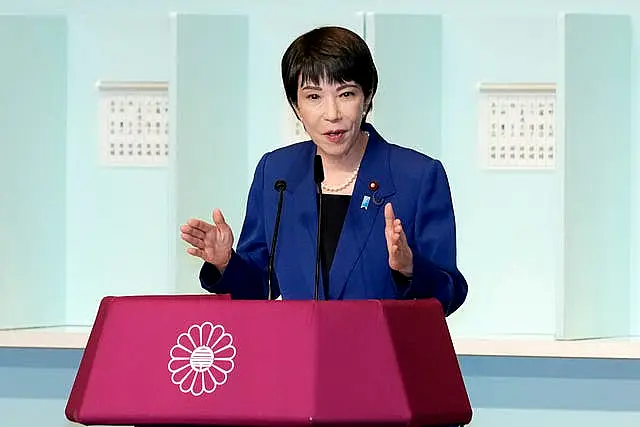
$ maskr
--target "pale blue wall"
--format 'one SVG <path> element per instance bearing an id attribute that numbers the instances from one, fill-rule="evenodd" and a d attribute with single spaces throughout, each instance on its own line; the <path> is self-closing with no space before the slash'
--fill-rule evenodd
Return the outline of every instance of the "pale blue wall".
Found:
<path id="1" fill-rule="evenodd" d="M 556 9 L 544 13 L 509 15 L 504 12 L 480 17 L 470 9 L 463 14 L 446 16 L 444 27 L 443 152 L 454 196 L 459 234 L 459 258 L 471 284 L 468 305 L 459 318 L 451 320 L 454 325 L 470 335 L 478 333 L 537 334 L 553 334 L 555 330 L 556 308 L 555 291 L 557 283 L 555 275 L 560 261 L 556 240 L 561 230 L 561 184 L 559 172 L 494 173 L 479 169 L 475 102 L 478 82 L 525 81 L 544 82 L 557 80 L 561 59 L 558 53 L 559 32 L 557 26 Z M 494 307 L 490 314 L 485 307 Z"/>
<path id="2" fill-rule="evenodd" d="M 65 321 L 66 197 L 65 179 L 66 127 L 66 106 L 67 36 L 64 20 L 55 18 L 0 17 L 0 56 L 3 60 L 0 72 L 0 263 L 0 327 L 11 327 L 58 324 Z"/>
<path id="3" fill-rule="evenodd" d="M 169 243 L 167 234 L 168 196 L 168 174 L 166 169 L 149 168 L 144 170 L 121 168 L 108 169 L 98 166 L 98 119 L 97 108 L 99 96 L 96 86 L 97 80 L 167 80 L 171 64 L 169 22 L 167 15 L 159 12 L 141 16 L 113 12 L 111 13 L 72 13 L 68 19 L 69 49 L 68 96 L 67 195 L 67 322 L 73 324 L 86 324 L 91 322 L 96 308 L 94 303 L 107 293 L 118 294 L 135 292 L 152 293 L 173 291 L 168 277 L 169 255 Z"/>
<path id="4" fill-rule="evenodd" d="M 180 224 L 195 216 L 211 221 L 213 207 L 220 207 L 233 230 L 240 230 L 247 196 L 241 189 L 248 186 L 246 171 L 251 169 L 247 164 L 248 131 L 247 126 L 249 93 L 248 42 L 249 19 L 245 16 L 180 15 L 172 18 L 173 57 L 174 63 L 170 81 L 173 137 L 179 144 L 172 157 L 170 219 L 169 224 L 172 230 L 177 230 Z M 171 256 L 177 258 L 172 273 L 176 279 L 168 278 L 178 292 L 201 292 L 200 283 L 194 279 L 201 264 L 197 258 L 185 256 L 184 243 L 177 232 L 173 232 L 175 252 Z M 224 58 L 222 67 L 219 58 Z"/>
<path id="5" fill-rule="evenodd" d="M 631 149 L 632 91 L 632 31 L 630 18 L 624 17 L 596 17 L 595 16 L 568 16 L 563 22 L 562 52 L 565 59 L 561 83 L 565 115 L 562 125 L 564 129 L 564 219 L 564 260 L 563 293 L 565 308 L 561 318 L 567 337 L 602 336 L 615 336 L 627 333 L 630 319 L 629 308 L 637 309 L 637 304 L 631 307 L 625 302 L 630 295 L 631 197 L 633 186 Z"/>
<path id="6" fill-rule="evenodd" d="M 637 281 L 604 285 L 598 280 L 585 300 L 580 279 L 564 279 L 567 267 L 578 273 L 584 264 L 588 277 L 608 277 L 587 255 L 564 265 L 563 241 L 574 223 L 562 223 L 567 212 L 580 212 L 582 202 L 573 187 L 565 194 L 563 168 L 548 172 L 489 172 L 479 168 L 476 131 L 476 84 L 485 81 L 557 81 L 563 91 L 567 61 L 580 61 L 591 53 L 576 43 L 565 52 L 564 36 L 572 31 L 559 14 L 564 11 L 630 14 L 639 12 L 622 2 L 610 2 L 606 9 L 566 3 L 533 4 L 522 1 L 508 7 L 486 2 L 482 8 L 468 8 L 461 2 L 428 4 L 408 0 L 389 3 L 352 2 L 337 9 L 311 4 L 282 9 L 266 8 L 261 2 L 237 2 L 231 7 L 208 2 L 136 3 L 121 11 L 112 3 L 13 4 L 5 0 L 0 5 L 5 12 L 58 13 L 66 20 L 68 44 L 56 47 L 56 55 L 67 58 L 66 105 L 66 129 L 66 159 L 50 158 L 51 167 L 66 173 L 66 189 L 59 188 L 57 201 L 65 200 L 66 230 L 58 219 L 58 231 L 67 241 L 53 253 L 59 273 L 55 293 L 47 297 L 48 304 L 63 308 L 67 324 L 91 324 L 99 299 L 107 294 L 199 292 L 196 276 L 198 263 L 185 254 L 176 227 L 190 215 L 209 218 L 213 207 L 222 207 L 238 234 L 243 214 L 247 188 L 256 162 L 263 152 L 282 145 L 283 96 L 279 74 L 279 57 L 293 37 L 312 26 L 334 23 L 362 32 L 361 10 L 374 11 L 373 43 L 381 74 L 381 89 L 374 119 L 393 142 L 420 149 L 443 160 L 449 174 L 457 216 L 460 266 L 470 281 L 469 300 L 450 322 L 455 335 L 562 334 L 567 330 L 565 303 L 584 316 L 597 301 L 599 288 L 618 290 L 607 295 L 608 301 L 626 301 L 615 306 L 619 315 L 598 317 L 617 324 L 616 332 L 623 335 L 639 331 Z M 166 169 L 102 168 L 97 161 L 97 79 L 164 80 L 171 82 L 176 150 L 190 155 L 175 158 Z M 239 13 L 240 27 L 224 16 L 205 18 L 227 24 L 235 33 L 225 38 L 207 26 L 187 28 L 182 34 L 173 30 L 171 11 L 195 15 Z M 616 228 L 616 239 L 608 240 L 622 256 L 631 250 L 638 230 L 634 223 Z M 615 144 L 615 159 L 632 158 L 631 142 L 602 142 L 596 133 L 589 146 Z M 603 214 L 635 203 L 629 192 L 638 190 L 631 184 L 608 201 L 618 203 Z M 7 180 L 21 193 L 52 192 L 16 178 Z M 588 189 L 588 174 L 571 174 L 580 191 Z M 624 282 L 635 263 L 621 262 L 617 277 Z M 195 112 L 209 104 L 210 131 Z M 613 167 L 612 183 L 628 182 L 628 174 Z M 31 207 L 8 203 L 10 215 L 19 216 Z M 15 235 L 0 244 L 7 254 L 19 239 Z M 24 292 L 5 300 L 10 307 L 22 304 Z M 30 290 L 43 280 L 25 277 L 22 286 Z M 229 97 L 230 84 L 237 85 L 237 98 Z M 232 79 L 245 68 L 248 63 L 247 78 Z M 29 230 L 23 240 L 32 240 L 38 230 Z M 574 138 L 564 142 L 579 148 L 581 142 Z M 619 48 L 632 43 L 628 34 Z M 231 60 L 225 50 L 243 58 Z M 597 236 L 609 236 L 602 226 Z M 579 120 L 574 120 L 571 129 L 580 128 Z M 25 257 L 19 262 L 29 265 L 32 259 Z M 586 106 L 592 98 L 577 100 Z M 567 295 L 567 283 L 576 283 Z M 599 82 L 606 92 L 609 82 Z"/>
<path id="7" fill-rule="evenodd" d="M 420 147 L 443 160 L 451 182 L 458 221 L 460 265 L 470 281 L 469 301 L 451 320 L 452 331 L 458 335 L 555 334 L 564 311 L 558 296 L 564 289 L 563 219 L 566 209 L 562 170 L 545 173 L 491 173 L 478 169 L 476 142 L 476 83 L 483 81 L 564 81 L 567 56 L 561 12 L 629 14 L 632 32 L 637 31 L 640 6 L 630 0 L 590 1 L 567 0 L 467 2 L 463 1 L 369 0 L 314 2 L 248 0 L 222 3 L 210 1 L 92 1 L 0 0 L 0 13 L 57 14 L 51 40 L 45 32 L 39 41 L 51 47 L 51 65 L 32 65 L 32 69 L 42 68 L 41 79 L 19 76 L 32 90 L 30 98 L 50 90 L 49 107 L 39 113 L 41 132 L 47 122 L 53 131 L 41 136 L 34 129 L 22 138 L 26 145 L 12 145 L 9 139 L 20 135 L 16 125 L 31 113 L 23 112 L 0 130 L 0 191 L 0 255 L 12 267 L 0 269 L 0 327 L 50 323 L 91 324 L 99 299 L 105 294 L 158 293 L 198 290 L 197 283 L 174 282 L 198 268 L 179 248 L 177 225 L 191 205 L 195 215 L 207 218 L 218 199 L 232 213 L 237 235 L 252 169 L 263 151 L 280 146 L 283 102 L 279 76 L 279 56 L 294 36 L 313 26 L 332 23 L 361 31 L 357 10 L 375 11 L 378 17 L 382 87 L 380 101 L 388 100 L 386 115 L 376 117 L 398 144 Z M 197 133 L 184 129 L 192 160 L 197 143 L 210 143 L 205 153 L 240 159 L 233 177 L 223 184 L 240 195 L 234 204 L 228 193 L 208 204 L 195 185 L 192 193 L 187 179 L 202 175 L 179 174 L 191 161 L 175 159 L 168 169 L 105 169 L 98 166 L 96 80 L 180 80 L 175 60 L 187 52 L 178 50 L 181 42 L 196 44 L 197 37 L 178 39 L 169 12 L 196 14 L 245 13 L 247 33 L 227 42 L 237 43 L 249 66 L 248 81 L 239 83 L 247 102 L 233 107 L 249 117 L 240 144 L 234 140 L 197 141 Z M 620 408 L 621 394 L 605 393 L 600 400 L 583 395 L 587 391 L 620 390 L 637 385 L 636 365 L 611 363 L 604 389 L 597 388 L 601 381 L 579 367 L 576 379 L 550 380 L 543 361 L 538 370 L 518 359 L 511 374 L 473 374 L 477 369 L 503 361 L 481 358 L 466 367 L 472 392 L 481 409 L 478 425 L 543 425 L 600 425 L 602 420 L 619 425 L 637 425 L 640 409 L 631 403 Z M 9 414 L 2 425 L 64 426 L 60 410 L 78 355 L 72 351 L 56 358 L 50 352 L 22 354 L 2 349 L 0 414 Z M 629 185 L 608 200 L 630 206 L 630 238 L 624 238 L 625 223 L 614 229 L 620 237 L 586 240 L 601 250 L 609 241 L 621 254 L 630 249 L 630 283 L 597 284 L 607 293 L 598 315 L 615 321 L 616 328 L 637 335 L 640 331 L 637 241 L 640 235 L 637 211 L 639 169 L 631 166 Z M 425 50 L 417 52 L 415 40 L 394 50 L 389 46 L 404 35 L 386 27 L 393 19 L 384 14 L 429 14 L 423 18 L 396 18 L 415 23 L 423 19 L 427 26 L 407 26 L 403 31 L 424 36 Z M 27 375 L 54 394 L 43 395 L 6 386 L 31 356 L 39 360 Z M 586 301 L 576 281 L 567 303 L 581 311 L 574 322 L 583 320 L 597 301 L 598 289 L 591 287 Z M 22 178 L 29 170 L 30 150 L 38 148 L 38 140 L 50 151 L 40 171 L 48 175 Z M 636 128 L 627 129 L 634 139 L 615 145 L 617 161 L 628 157 L 632 166 L 637 165 Z M 21 96 L 8 70 L 0 72 L 0 93 Z M 425 121 L 435 138 L 419 142 L 408 139 L 418 134 L 420 115 L 430 115 Z M 205 91 L 217 86 L 202 79 L 205 88 L 197 102 L 215 112 L 218 98 L 203 104 L 203 99 L 220 95 Z M 428 82 L 397 81 L 406 61 L 414 80 L 423 69 Z M 214 70 L 226 61 L 202 51 L 203 70 Z M 630 86 L 635 92 L 637 44 L 633 35 Z M 574 44 L 578 65 L 589 55 L 590 44 Z M 7 61 L 21 52 L 4 42 L 0 52 Z M 579 402 L 559 404 L 548 396 L 580 396 Z M 611 182 L 619 183 L 627 166 L 612 169 Z M 412 84 L 425 96 L 432 92 L 433 99 L 410 98 Z M 42 79 L 66 73 L 66 79 L 57 86 Z M 551 361 L 558 367 L 583 366 L 579 361 Z M 43 227 L 17 229 L 16 224 L 28 220 Z M 188 57 L 192 67 L 186 73 L 197 73 L 198 55 Z M 631 92 L 631 119 L 637 109 L 637 97 Z M 546 398 L 530 404 L 531 389 Z M 596 20 L 593 31 L 613 34 Z M 183 89 L 196 94 L 199 86 L 184 84 Z M 198 31 L 215 37 L 215 29 L 202 28 Z M 589 133 L 591 147 L 603 142 Z M 16 421 L 28 412 L 28 424 Z M 626 82 L 616 89 L 623 96 Z M 612 82 L 594 81 L 603 88 Z M 46 244 L 32 246 L 45 236 Z M 578 188 L 589 189 L 585 179 Z M 174 106 L 184 105 L 177 96 Z M 441 121 L 428 113 L 440 113 Z M 601 261 L 593 259 L 585 269 Z M 596 363 L 588 369 L 604 369 Z M 573 209 L 581 205 L 573 198 Z M 409 122 L 400 128 L 399 119 Z"/>

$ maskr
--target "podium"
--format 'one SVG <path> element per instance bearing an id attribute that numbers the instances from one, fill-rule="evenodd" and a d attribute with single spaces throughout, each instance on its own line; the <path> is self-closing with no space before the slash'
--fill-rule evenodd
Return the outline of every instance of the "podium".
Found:
<path id="1" fill-rule="evenodd" d="M 471 421 L 472 410 L 441 306 L 437 300 L 281 301 L 232 300 L 227 296 L 199 295 L 105 297 L 102 301 L 67 402 L 65 414 L 70 421 L 86 425 L 187 426 L 436 426 L 466 425 Z"/>

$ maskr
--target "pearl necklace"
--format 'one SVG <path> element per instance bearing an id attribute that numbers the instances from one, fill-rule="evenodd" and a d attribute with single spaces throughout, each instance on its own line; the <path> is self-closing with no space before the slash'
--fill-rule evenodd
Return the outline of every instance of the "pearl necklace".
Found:
<path id="1" fill-rule="evenodd" d="M 327 192 L 331 192 L 334 193 L 339 192 L 345 189 L 351 185 L 355 180 L 358 174 L 359 170 L 359 165 L 353 172 L 349 179 L 342 185 L 337 187 L 331 187 L 327 186 L 324 184 L 321 185 L 323 190 Z"/>

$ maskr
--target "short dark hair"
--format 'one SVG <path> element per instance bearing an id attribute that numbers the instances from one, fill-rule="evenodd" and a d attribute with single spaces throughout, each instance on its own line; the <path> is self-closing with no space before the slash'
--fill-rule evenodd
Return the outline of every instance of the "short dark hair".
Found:
<path id="1" fill-rule="evenodd" d="M 282 79 L 287 99 L 291 106 L 297 106 L 297 94 L 300 78 L 305 82 L 310 82 L 317 85 L 323 79 L 332 84 L 352 81 L 360 85 L 363 91 L 365 98 L 370 100 L 366 113 L 371 110 L 372 101 L 377 89 L 378 81 L 378 74 L 370 51 L 366 43 L 358 34 L 345 28 L 333 26 L 327 26 L 314 29 L 296 38 L 287 49 L 282 57 L 281 66 Z"/>

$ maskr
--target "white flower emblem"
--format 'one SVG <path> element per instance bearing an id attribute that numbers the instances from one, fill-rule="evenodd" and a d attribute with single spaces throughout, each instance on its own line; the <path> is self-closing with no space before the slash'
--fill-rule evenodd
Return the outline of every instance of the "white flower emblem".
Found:
<path id="1" fill-rule="evenodd" d="M 183 393 L 190 393 L 194 396 L 199 396 L 205 393 L 213 393 L 217 387 L 226 383 L 229 374 L 234 368 L 234 360 L 236 353 L 236 349 L 233 344 L 233 337 L 220 325 L 214 325 L 209 322 L 205 322 L 200 325 L 195 324 L 190 327 L 186 333 L 180 334 L 177 340 L 177 344 L 172 347 L 169 353 L 171 358 L 168 364 L 168 369 L 171 374 L 171 380 Z"/>

